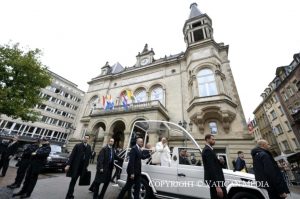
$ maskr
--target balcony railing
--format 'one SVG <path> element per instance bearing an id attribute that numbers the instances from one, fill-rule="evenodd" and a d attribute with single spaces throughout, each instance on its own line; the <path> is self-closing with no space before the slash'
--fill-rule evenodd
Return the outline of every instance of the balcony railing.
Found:
<path id="1" fill-rule="evenodd" d="M 154 101 L 148 101 L 144 102 L 134 103 L 128 105 L 127 108 L 122 105 L 115 106 L 111 109 L 95 108 L 95 109 L 91 111 L 90 116 L 97 116 L 111 114 L 129 113 L 132 112 L 138 112 L 150 110 L 157 110 L 161 111 L 168 119 L 168 112 L 166 108 L 157 100 L 152 100 Z"/>

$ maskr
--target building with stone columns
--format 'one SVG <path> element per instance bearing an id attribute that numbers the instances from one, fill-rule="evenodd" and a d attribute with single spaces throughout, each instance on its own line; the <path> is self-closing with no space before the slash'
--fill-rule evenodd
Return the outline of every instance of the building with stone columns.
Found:
<path id="1" fill-rule="evenodd" d="M 183 26 L 184 41 L 186 45 L 185 51 L 174 55 L 156 58 L 154 50 L 146 44 L 141 52 L 136 55 L 136 63 L 131 67 L 124 67 L 119 63 L 111 65 L 107 62 L 101 69 L 101 74 L 88 82 L 89 88 L 84 99 L 80 120 L 76 126 L 76 130 L 73 137 L 70 141 L 70 148 L 81 139 L 84 134 L 92 135 L 91 143 L 97 153 L 110 137 L 115 138 L 117 147 L 125 147 L 123 143 L 127 143 L 134 121 L 151 119 L 156 120 L 165 120 L 184 125 L 190 132 L 203 148 L 205 134 L 214 133 L 217 140 L 216 151 L 225 155 L 230 162 L 237 157 L 237 151 L 244 151 L 248 162 L 251 162 L 250 151 L 254 146 L 253 138 L 249 135 L 243 111 L 228 58 L 229 46 L 215 41 L 213 37 L 212 21 L 209 16 L 198 9 L 197 4 L 193 3 L 190 7 L 190 14 Z M 106 101 L 115 102 L 113 106 L 104 108 L 103 97 Z M 131 93 L 135 96 L 134 100 L 130 98 Z M 126 104 L 124 107 L 124 96 L 126 96 Z"/>

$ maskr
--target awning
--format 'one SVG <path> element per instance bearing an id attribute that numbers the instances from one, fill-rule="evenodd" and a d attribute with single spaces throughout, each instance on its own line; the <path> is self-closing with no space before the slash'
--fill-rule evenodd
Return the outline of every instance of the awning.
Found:
<path id="1" fill-rule="evenodd" d="M 298 153 L 293 153 L 292 155 L 287 158 L 290 163 L 296 162 L 300 162 L 300 152 L 296 152 Z"/>
<path id="2" fill-rule="evenodd" d="M 287 158 L 296 154 L 297 153 L 293 153 L 289 154 L 282 154 L 278 156 L 277 156 L 273 159 L 275 159 L 275 161 L 283 160 L 287 160 Z"/>

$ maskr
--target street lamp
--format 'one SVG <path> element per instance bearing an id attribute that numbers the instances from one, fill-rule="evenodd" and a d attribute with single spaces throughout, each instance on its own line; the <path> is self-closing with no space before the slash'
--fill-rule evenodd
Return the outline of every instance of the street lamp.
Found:
<path id="1" fill-rule="evenodd" d="M 178 124 L 178 125 L 182 127 L 186 130 L 188 129 L 186 129 L 187 127 L 187 123 L 184 119 L 183 122 L 179 121 Z M 188 125 L 189 125 L 189 127 L 188 131 L 192 131 L 192 127 L 193 125 L 191 121 L 190 121 Z M 187 144 L 187 139 L 185 134 L 185 139 L 184 143 L 186 144 L 184 144 L 186 148 Z"/>
<path id="2" fill-rule="evenodd" d="M 73 129 L 75 132 L 76 128 L 75 128 L 71 125 L 72 126 L 69 126 L 65 128 L 65 132 L 67 133 L 67 137 L 66 138 L 65 143 L 68 143 L 68 139 L 69 139 Z"/>

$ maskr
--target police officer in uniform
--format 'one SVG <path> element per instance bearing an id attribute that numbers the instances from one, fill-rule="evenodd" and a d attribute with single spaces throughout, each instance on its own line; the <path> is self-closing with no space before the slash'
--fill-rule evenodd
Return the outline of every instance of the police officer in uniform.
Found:
<path id="1" fill-rule="evenodd" d="M 15 179 L 15 182 L 10 185 L 6 186 L 11 189 L 18 188 L 19 188 L 25 176 L 27 168 L 29 167 L 31 159 L 31 154 L 36 151 L 39 147 L 40 140 L 36 140 L 36 142 L 27 146 L 23 152 L 19 165 L 17 172 L 17 175 Z"/>
<path id="2" fill-rule="evenodd" d="M 10 159 L 14 156 L 17 151 L 19 143 L 18 142 L 18 137 L 16 136 L 14 136 L 12 140 L 13 141 L 10 141 L 6 148 L 2 153 L 0 163 L 0 169 L 2 169 L 2 175 L 1 173 L 0 177 L 4 177 L 8 168 Z"/>
<path id="3" fill-rule="evenodd" d="M 20 196 L 20 198 L 29 198 L 35 186 L 38 179 L 38 176 L 42 169 L 47 159 L 47 158 L 51 151 L 51 148 L 49 142 L 46 138 L 42 138 L 40 147 L 34 152 L 31 155 L 31 161 L 28 169 L 26 174 L 25 181 L 22 188 L 18 193 L 14 194 L 13 193 L 13 197 L 18 196 Z"/>

